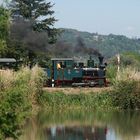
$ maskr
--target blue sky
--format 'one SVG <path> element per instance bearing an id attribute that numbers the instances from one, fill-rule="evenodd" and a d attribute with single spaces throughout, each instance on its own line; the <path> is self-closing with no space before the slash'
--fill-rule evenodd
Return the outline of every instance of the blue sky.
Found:
<path id="1" fill-rule="evenodd" d="M 86 31 L 94 33 L 97 32 L 100 34 L 109 34 L 111 33 L 116 34 L 125 35 L 129 37 L 140 37 L 140 0 L 52 0 L 50 1 L 56 4 L 53 8 L 55 12 L 55 17 L 59 20 L 55 25 L 56 27 L 69 28 L 77 29 L 81 31 Z"/>

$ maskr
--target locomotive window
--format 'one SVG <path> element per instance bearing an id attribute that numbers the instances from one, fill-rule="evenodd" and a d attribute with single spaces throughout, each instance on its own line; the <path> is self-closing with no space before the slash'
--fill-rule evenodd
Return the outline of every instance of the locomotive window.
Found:
<path id="1" fill-rule="evenodd" d="M 61 68 L 61 64 L 59 63 L 57 63 L 57 69 L 60 69 Z"/>
<path id="2" fill-rule="evenodd" d="M 62 61 L 61 64 L 62 68 L 66 68 L 66 62 Z"/>
<path id="3" fill-rule="evenodd" d="M 59 64 L 59 68 L 66 68 L 66 62 L 62 61 L 61 62 L 57 62 L 57 67 Z"/>

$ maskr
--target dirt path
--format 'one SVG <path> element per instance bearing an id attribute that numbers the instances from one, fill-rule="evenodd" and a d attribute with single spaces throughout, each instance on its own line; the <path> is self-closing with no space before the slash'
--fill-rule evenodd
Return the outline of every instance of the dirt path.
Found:
<path id="1" fill-rule="evenodd" d="M 78 88 L 80 87 L 74 88 L 69 87 L 65 88 L 60 88 L 56 87 L 58 88 L 45 87 L 44 89 L 43 87 L 43 90 L 48 92 L 51 93 L 62 92 L 66 94 L 77 94 L 82 93 L 86 94 L 91 93 L 96 93 L 107 92 L 111 90 L 113 88 L 109 87 L 105 87 L 101 88 L 102 87 L 97 88 L 99 87 L 89 88 L 82 88 L 84 87 Z"/>

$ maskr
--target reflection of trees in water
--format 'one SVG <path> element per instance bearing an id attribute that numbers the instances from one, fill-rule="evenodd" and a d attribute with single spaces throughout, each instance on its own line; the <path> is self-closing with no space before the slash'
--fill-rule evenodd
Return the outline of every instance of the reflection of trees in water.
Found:
<path id="1" fill-rule="evenodd" d="M 66 137 L 73 137 L 78 138 L 75 140 L 81 140 L 86 138 L 86 137 L 90 140 L 90 137 L 95 137 L 95 131 L 100 137 L 104 137 L 106 132 L 108 132 L 106 128 L 108 128 L 106 126 L 113 129 L 115 131 L 116 135 L 120 137 L 124 140 L 126 139 L 129 140 L 135 140 L 134 137 L 140 135 L 140 112 L 138 111 L 132 112 L 122 112 L 124 111 L 118 112 L 102 112 L 82 111 L 77 111 L 79 110 L 73 111 L 62 111 L 60 112 L 56 110 L 57 111 L 43 111 L 39 113 L 34 121 L 35 125 L 32 125 L 32 127 L 29 124 L 26 129 L 30 126 L 30 130 L 36 130 L 31 128 L 33 127 L 37 127 L 37 131 L 36 132 L 34 131 L 33 133 L 37 132 L 38 137 L 40 137 L 40 139 L 34 139 L 37 140 L 46 140 L 46 137 L 51 140 L 52 137 L 55 133 L 57 130 L 57 135 L 59 134 L 60 139 L 65 136 Z M 55 130 L 52 126 L 58 126 Z M 106 140 L 102 138 L 101 140 Z M 60 126 L 61 123 L 61 128 Z"/>
<path id="2" fill-rule="evenodd" d="M 70 124 L 70 126 L 73 122 L 77 124 L 90 125 L 104 126 L 108 125 L 112 127 L 118 135 L 125 136 L 133 136 L 140 135 L 140 112 L 138 111 L 129 111 L 111 112 L 97 112 L 85 111 L 87 112 L 81 111 L 77 111 L 77 110 L 75 111 L 67 111 L 61 112 L 55 111 L 51 113 L 44 112 L 44 114 L 40 113 L 40 115 L 39 115 L 41 123 L 45 126 L 46 123 L 47 125 L 47 126 L 52 123 L 55 124 L 59 124 L 61 123 L 66 124 Z"/>
<path id="3" fill-rule="evenodd" d="M 111 120 L 107 122 L 114 128 L 116 133 L 121 137 L 123 137 L 123 140 L 133 140 L 131 139 L 135 140 L 134 137 L 139 136 L 140 136 L 140 112 L 138 111 L 123 111 L 119 112 L 116 112 L 112 113 L 112 117 L 111 118 L 113 119 L 109 119 Z"/>
<path id="4" fill-rule="evenodd" d="M 48 140 L 44 138 L 43 131 L 42 132 L 43 129 L 41 125 L 40 125 L 38 120 L 35 118 L 30 118 L 32 119 L 29 119 L 26 121 L 26 125 L 24 126 L 25 128 L 23 131 L 23 135 L 18 139 L 20 140 Z"/>
<path id="5" fill-rule="evenodd" d="M 75 126 L 71 127 L 67 126 L 55 126 L 47 128 L 44 131 L 44 136 L 45 134 L 48 138 L 50 140 L 56 139 L 61 140 L 70 140 L 68 139 L 73 140 L 106 140 L 106 133 L 107 128 L 103 128 L 88 126 Z"/>

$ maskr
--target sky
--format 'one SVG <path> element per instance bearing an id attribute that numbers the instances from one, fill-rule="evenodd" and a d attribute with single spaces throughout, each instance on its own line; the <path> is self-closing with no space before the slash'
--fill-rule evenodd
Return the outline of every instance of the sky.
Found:
<path id="1" fill-rule="evenodd" d="M 50 0 L 51 2 L 55 4 L 53 8 L 55 12 L 55 16 L 58 20 L 56 24 L 55 23 L 55 27 L 60 28 L 69 28 L 76 29 L 82 31 L 87 31 L 92 33 L 96 33 L 108 35 L 108 34 L 125 35 L 129 37 L 140 37 L 140 0 Z"/>

